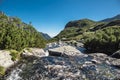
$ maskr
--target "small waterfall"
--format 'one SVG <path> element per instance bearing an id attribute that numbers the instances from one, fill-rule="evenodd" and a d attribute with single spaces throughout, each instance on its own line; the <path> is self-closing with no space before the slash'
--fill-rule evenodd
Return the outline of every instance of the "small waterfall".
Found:
<path id="1" fill-rule="evenodd" d="M 49 56 L 49 53 L 47 49 L 45 52 L 45 56 Z"/>
<path id="2" fill-rule="evenodd" d="M 18 68 L 16 68 L 16 69 L 12 71 L 10 75 L 8 76 L 6 80 L 22 80 L 22 79 L 19 75 L 20 72 L 22 72 L 22 70 Z"/>

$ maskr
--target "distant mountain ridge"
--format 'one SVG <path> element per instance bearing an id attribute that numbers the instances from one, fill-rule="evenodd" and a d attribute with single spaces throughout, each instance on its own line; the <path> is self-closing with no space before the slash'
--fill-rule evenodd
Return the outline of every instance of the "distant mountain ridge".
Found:
<path id="1" fill-rule="evenodd" d="M 120 14 L 119 14 L 115 16 L 114 17 L 105 19 L 100 21 L 101 22 L 110 22 L 116 20 L 120 20 Z"/>
<path id="2" fill-rule="evenodd" d="M 44 39 L 46 40 L 50 40 L 52 38 L 46 33 L 40 32 Z"/>

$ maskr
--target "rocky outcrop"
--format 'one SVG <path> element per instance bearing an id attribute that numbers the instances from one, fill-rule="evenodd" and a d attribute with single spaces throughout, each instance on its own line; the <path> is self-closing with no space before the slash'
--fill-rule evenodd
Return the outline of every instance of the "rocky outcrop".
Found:
<path id="1" fill-rule="evenodd" d="M 63 46 L 59 47 L 47 50 L 49 51 L 49 55 L 52 56 L 72 56 L 83 55 L 79 50 L 74 47 L 70 46 Z"/>
<path id="2" fill-rule="evenodd" d="M 8 68 L 15 64 L 17 62 L 12 60 L 12 56 L 10 54 L 12 53 L 10 51 L 2 50 L 0 50 L 0 66 L 1 66 L 7 69 Z M 49 54 L 46 50 L 46 53 L 43 49 L 35 48 L 31 48 L 27 49 L 24 49 L 21 55 L 23 57 L 33 56 L 40 57 L 48 56 Z"/>
<path id="3" fill-rule="evenodd" d="M 14 61 L 12 61 L 12 56 L 10 55 L 10 51 L 0 50 L 0 66 L 5 67 L 3 68 L 7 68 L 13 65 L 14 63 Z"/>
<path id="4" fill-rule="evenodd" d="M 41 57 L 48 56 L 48 52 L 46 52 L 42 49 L 38 48 L 30 48 L 28 49 L 24 49 L 22 55 L 21 53 L 22 57 L 34 56 L 39 57 Z"/>

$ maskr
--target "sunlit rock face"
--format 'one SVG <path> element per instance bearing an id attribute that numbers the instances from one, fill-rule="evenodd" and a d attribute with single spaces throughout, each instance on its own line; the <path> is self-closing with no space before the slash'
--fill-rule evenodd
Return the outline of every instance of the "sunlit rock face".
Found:
<path id="1" fill-rule="evenodd" d="M 69 56 L 73 56 L 77 55 L 75 56 L 79 55 L 83 55 L 79 50 L 74 47 L 70 46 L 63 46 L 59 47 L 47 50 L 49 51 L 49 55 L 54 56 L 66 56 L 64 55 Z M 84 55 L 85 55 L 85 54 L 84 53 Z"/>
<path id="2" fill-rule="evenodd" d="M 30 58 L 28 62 L 25 62 L 19 65 L 16 69 L 20 68 L 18 75 L 16 76 L 20 78 L 19 79 L 14 76 L 14 79 L 13 79 L 12 75 L 16 72 L 13 73 L 13 71 L 11 72 L 12 74 L 7 77 L 5 78 L 8 80 L 118 80 L 120 79 L 120 70 L 119 68 L 114 66 L 116 64 L 113 64 L 112 60 L 116 60 L 117 62 L 117 59 L 108 57 L 108 56 L 101 53 L 91 54 L 87 56 L 69 56 L 65 57 L 51 56 L 43 57 L 39 58 L 39 57 Z M 30 59 L 34 59 L 32 60 L 30 62 Z"/>
<path id="3" fill-rule="evenodd" d="M 32 56 L 41 57 L 48 56 L 48 53 L 43 50 L 44 49 L 36 48 L 30 48 L 28 49 L 24 49 L 21 55 L 23 56 L 21 57 L 25 57 Z"/>
<path id="4" fill-rule="evenodd" d="M 13 57 L 10 55 L 10 51 L 0 50 L 0 66 L 4 66 L 2 67 L 7 68 L 13 65 L 14 65 L 14 60 L 13 62 L 11 58 Z"/>

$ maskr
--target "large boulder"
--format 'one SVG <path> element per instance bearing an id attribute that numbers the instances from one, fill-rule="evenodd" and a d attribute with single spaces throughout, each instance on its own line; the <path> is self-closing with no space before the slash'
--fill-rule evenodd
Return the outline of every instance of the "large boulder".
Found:
<path id="1" fill-rule="evenodd" d="M 47 50 L 49 51 L 49 55 L 52 56 L 72 56 L 83 55 L 77 48 L 70 46 L 62 46 L 55 48 Z"/>
<path id="2" fill-rule="evenodd" d="M 12 61 L 12 56 L 10 55 L 10 51 L 0 50 L 0 66 L 1 66 L 7 69 L 8 68 L 13 65 L 14 65 L 14 61 Z"/>
<path id="3" fill-rule="evenodd" d="M 31 48 L 27 49 L 24 49 L 22 55 L 21 53 L 22 57 L 27 57 L 31 56 L 40 57 L 48 56 L 48 52 L 46 52 L 42 49 L 38 48 Z"/>

